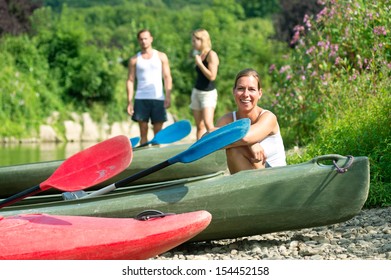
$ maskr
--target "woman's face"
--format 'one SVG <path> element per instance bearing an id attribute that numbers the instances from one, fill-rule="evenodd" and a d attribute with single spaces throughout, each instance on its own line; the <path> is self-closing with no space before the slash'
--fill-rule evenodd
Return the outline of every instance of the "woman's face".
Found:
<path id="1" fill-rule="evenodd" d="M 192 43 L 193 49 L 197 50 L 201 50 L 202 44 L 201 38 L 197 37 L 194 34 L 192 37 Z"/>
<path id="2" fill-rule="evenodd" d="M 258 87 L 258 80 L 253 76 L 243 76 L 237 80 L 236 86 L 233 90 L 234 97 L 239 111 L 250 111 L 257 106 L 258 101 L 262 95 L 262 91 Z"/>

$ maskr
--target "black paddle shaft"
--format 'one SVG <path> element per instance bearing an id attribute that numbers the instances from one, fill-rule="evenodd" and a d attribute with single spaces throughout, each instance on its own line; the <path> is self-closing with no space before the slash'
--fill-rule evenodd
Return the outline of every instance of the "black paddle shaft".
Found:
<path id="1" fill-rule="evenodd" d="M 1 201 L 0 202 L 0 208 L 2 208 L 6 206 L 16 202 L 23 199 L 23 198 L 34 195 L 42 191 L 39 185 L 32 187 L 5 199 Z"/>
<path id="2" fill-rule="evenodd" d="M 146 176 L 162 169 L 172 164 L 167 160 L 165 161 L 160 163 L 156 165 L 144 170 L 137 173 L 131 176 L 126 178 L 119 181 L 114 184 L 116 188 L 119 187 L 124 187 L 129 185 L 129 183 L 130 183 Z"/>

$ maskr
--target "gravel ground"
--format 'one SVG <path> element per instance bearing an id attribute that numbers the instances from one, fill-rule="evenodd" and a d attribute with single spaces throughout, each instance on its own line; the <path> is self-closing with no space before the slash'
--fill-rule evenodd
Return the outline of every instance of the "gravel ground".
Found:
<path id="1" fill-rule="evenodd" d="M 391 206 L 386 208 L 364 209 L 355 217 L 345 222 L 327 226 L 290 231 L 239 238 L 184 244 L 152 259 L 161 260 L 257 260 L 261 259 L 268 260 L 290 260 L 294 259 L 303 260 L 307 259 L 314 260 L 391 260 Z"/>

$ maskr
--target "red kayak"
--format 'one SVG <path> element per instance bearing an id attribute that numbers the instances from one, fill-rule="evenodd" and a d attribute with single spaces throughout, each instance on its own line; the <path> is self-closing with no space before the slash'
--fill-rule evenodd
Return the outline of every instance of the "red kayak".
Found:
<path id="1" fill-rule="evenodd" d="M 113 259 L 117 260 L 124 259 L 134 260 L 139 259 L 147 259 L 167 251 L 187 241 L 205 229 L 211 221 L 211 214 L 205 210 L 180 214 L 165 214 L 157 212 L 146 212 L 137 219 L 127 218 L 107 218 L 76 216 L 58 216 L 42 214 L 29 214 L 6 217 L 0 217 L 0 259 L 23 260 L 27 259 L 38 260 L 64 259 L 69 260 L 106 260 Z"/>

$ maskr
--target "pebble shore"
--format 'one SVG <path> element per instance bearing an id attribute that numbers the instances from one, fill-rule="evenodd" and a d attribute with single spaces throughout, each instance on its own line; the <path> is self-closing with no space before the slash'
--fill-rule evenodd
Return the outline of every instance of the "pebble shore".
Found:
<path id="1" fill-rule="evenodd" d="M 391 260 L 391 207 L 371 209 L 364 209 L 356 216 L 345 222 L 327 226 L 266 234 L 240 238 L 201 242 L 187 243 L 151 259 L 160 260 L 280 260 L 384 260 Z"/>

